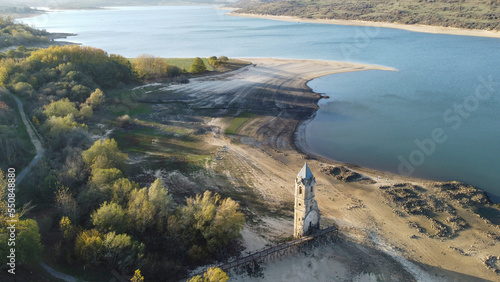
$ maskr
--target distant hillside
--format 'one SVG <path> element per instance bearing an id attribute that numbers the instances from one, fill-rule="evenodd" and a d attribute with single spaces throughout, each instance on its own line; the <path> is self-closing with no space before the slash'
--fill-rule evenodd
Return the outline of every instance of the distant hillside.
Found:
<path id="1" fill-rule="evenodd" d="M 14 22 L 11 18 L 5 17 L 0 15 L 0 48 L 23 45 L 41 42 L 48 42 L 49 38 L 48 37 L 49 33 L 44 30 L 40 30 L 30 27 L 27 25 Z"/>
<path id="2" fill-rule="evenodd" d="M 89 0 L 85 1 L 75 0 L 47 0 L 43 1 L 35 0 L 3 0 L 0 6 L 13 7 L 25 6 L 32 7 L 32 6 L 37 7 L 61 8 L 68 9 L 91 8 L 118 6 L 138 6 L 171 5 L 192 5 L 196 4 L 200 5 L 211 4 L 225 4 L 234 2 L 237 0 Z"/>
<path id="3" fill-rule="evenodd" d="M 245 13 L 275 15 L 294 16 L 303 18 L 318 19 L 361 20 L 365 21 L 399 23 L 412 25 L 414 24 L 487 30 L 500 30 L 500 0 L 445 0 L 441 1 L 431 0 L 377 0 L 369 1 L 347 0 L 283 0 L 273 1 L 243 0 L 231 6 L 241 7 L 234 13 Z"/>

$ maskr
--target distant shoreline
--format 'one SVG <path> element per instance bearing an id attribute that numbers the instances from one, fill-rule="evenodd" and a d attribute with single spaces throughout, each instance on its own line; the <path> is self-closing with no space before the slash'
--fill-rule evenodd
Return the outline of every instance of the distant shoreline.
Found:
<path id="1" fill-rule="evenodd" d="M 361 26 L 379 27 L 386 28 L 401 29 L 416 32 L 438 34 L 440 34 L 483 37 L 496 38 L 500 38 L 500 32 L 484 30 L 471 30 L 458 28 L 421 25 L 411 25 L 383 22 L 376 22 L 353 20 L 318 19 L 307 19 L 298 17 L 286 16 L 279 16 L 258 14 L 238 13 L 232 12 L 237 9 L 231 9 L 233 10 L 225 15 L 242 17 L 257 18 L 302 23 L 310 23 L 333 24 L 338 25 Z"/>

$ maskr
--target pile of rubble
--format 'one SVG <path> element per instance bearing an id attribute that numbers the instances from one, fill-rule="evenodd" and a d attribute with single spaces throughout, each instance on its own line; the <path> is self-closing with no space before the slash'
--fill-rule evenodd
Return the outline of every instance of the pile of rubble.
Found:
<path id="1" fill-rule="evenodd" d="M 392 202 L 403 209 L 406 213 L 414 215 L 423 215 L 427 217 L 431 217 L 434 215 L 433 209 L 429 204 L 427 200 L 422 197 L 422 193 L 418 193 L 423 190 L 426 191 L 422 188 L 408 183 L 402 183 L 400 184 L 396 184 L 392 186 L 381 186 L 380 188 L 384 196 L 385 197 Z"/>
<path id="2" fill-rule="evenodd" d="M 325 174 L 333 176 L 338 180 L 346 182 L 351 182 L 355 181 L 360 180 L 362 179 L 362 175 L 356 172 L 350 170 L 343 166 L 337 167 L 332 166 L 328 166 L 320 170 Z"/>
<path id="3" fill-rule="evenodd" d="M 443 197 L 449 199 L 453 200 L 460 204 L 464 208 L 473 207 L 481 205 L 490 204 L 491 202 L 489 198 L 485 192 L 471 185 L 469 185 L 455 181 L 447 182 L 433 185 L 434 187 L 440 190 Z"/>

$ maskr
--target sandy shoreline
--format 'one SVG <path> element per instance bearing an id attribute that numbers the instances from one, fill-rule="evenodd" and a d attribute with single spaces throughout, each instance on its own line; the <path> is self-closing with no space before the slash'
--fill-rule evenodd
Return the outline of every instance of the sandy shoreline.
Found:
<path id="1" fill-rule="evenodd" d="M 387 28 L 401 29 L 416 32 L 439 34 L 441 34 L 484 37 L 500 38 L 500 32 L 481 30 L 471 30 L 458 28 L 433 26 L 419 25 L 408 25 L 395 23 L 379 22 L 374 22 L 354 20 L 317 19 L 306 19 L 297 17 L 285 16 L 261 15 L 242 13 L 235 13 L 231 12 L 226 15 L 243 17 L 258 18 L 293 22 L 302 23 L 300 22 L 309 23 L 334 24 L 336 25 L 365 26 Z"/>
<path id="2" fill-rule="evenodd" d="M 341 163 L 317 157 L 307 153 L 300 128 L 318 109 L 317 101 L 322 97 L 307 86 L 308 80 L 325 75 L 349 71 L 392 70 L 385 67 L 329 61 L 244 58 L 254 64 L 233 72 L 210 77 L 194 78 L 187 84 L 166 86 L 165 90 L 193 109 L 211 109 L 211 116 L 205 123 L 212 131 L 204 136 L 204 143 L 213 148 L 216 161 L 206 164 L 206 169 L 226 176 L 234 187 L 249 187 L 271 212 L 250 211 L 256 218 L 247 224 L 243 233 L 243 243 L 247 251 L 259 249 L 290 235 L 293 228 L 293 215 L 294 179 L 306 159 L 316 179 L 316 198 L 322 214 L 322 227 L 337 225 L 341 231 L 340 239 L 316 247 L 311 251 L 266 262 L 262 274 L 267 280 L 292 281 L 299 276 L 312 281 L 326 281 L 324 279 L 374 281 L 378 279 L 385 281 L 455 281 L 494 281 L 500 278 L 494 271 L 500 265 L 496 257 L 500 252 L 500 227 L 473 212 L 476 207 L 490 207 L 481 191 L 456 183 L 445 183 L 409 177 Z M 238 128 L 235 135 L 225 135 L 225 130 L 231 123 L 232 118 L 244 113 L 251 113 L 252 117 Z M 332 167 L 343 167 L 349 173 L 358 173 L 362 177 L 347 181 L 328 173 Z M 257 279 L 240 273 L 231 273 L 231 278 L 238 281 L 254 281 Z M 164 107 L 165 114 L 171 111 L 167 103 Z"/>

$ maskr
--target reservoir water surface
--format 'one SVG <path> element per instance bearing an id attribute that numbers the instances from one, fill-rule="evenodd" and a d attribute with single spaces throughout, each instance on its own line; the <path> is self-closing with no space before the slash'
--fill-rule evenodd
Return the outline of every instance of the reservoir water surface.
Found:
<path id="1" fill-rule="evenodd" d="M 21 21 L 52 32 L 68 32 L 78 34 L 69 40 L 128 57 L 135 57 L 144 53 L 165 57 L 206 57 L 214 55 L 225 55 L 231 57 L 264 57 L 333 60 L 366 63 L 394 67 L 398 72 L 371 71 L 337 74 L 315 79 L 308 84 L 316 91 L 331 97 L 320 102 L 320 108 L 312 121 L 305 127 L 307 144 L 314 153 L 336 160 L 403 174 L 438 180 L 458 180 L 481 187 L 497 200 L 500 195 L 500 59 L 500 39 L 492 38 L 419 33 L 396 29 L 289 22 L 237 17 L 225 15 L 227 11 L 208 7 L 171 7 L 125 7 L 94 10 L 58 11 Z"/>

